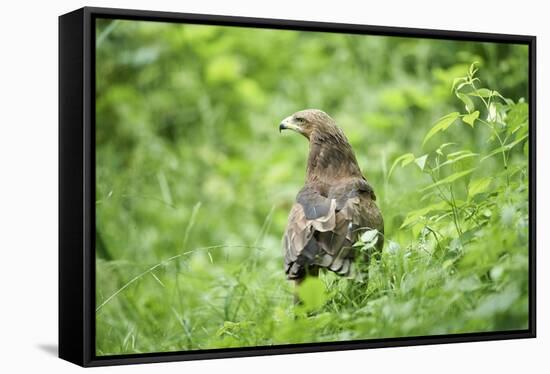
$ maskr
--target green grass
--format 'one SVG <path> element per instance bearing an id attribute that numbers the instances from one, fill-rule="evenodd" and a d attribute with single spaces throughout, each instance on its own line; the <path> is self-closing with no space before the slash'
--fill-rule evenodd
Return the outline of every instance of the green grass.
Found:
<path id="1" fill-rule="evenodd" d="M 232 246 L 200 248 L 193 252 L 185 252 L 146 269 L 111 298 L 106 298 L 96 314 L 102 322 L 98 327 L 98 341 L 106 344 L 97 346 L 99 354 L 182 350 L 346 340 L 521 329 L 527 328 L 527 257 L 524 238 L 521 248 L 515 249 L 517 239 L 515 234 L 502 239 L 503 244 L 508 238 L 510 246 L 491 251 L 482 241 L 469 245 L 463 254 L 438 253 L 437 249 L 426 245 L 425 238 L 404 248 L 395 242 L 388 242 L 380 260 L 370 265 L 369 286 L 329 274 L 321 274 L 321 283 L 313 285 L 309 291 L 326 295 L 326 303 L 311 316 L 293 305 L 293 290 L 285 280 L 279 265 L 280 257 L 262 247 L 253 247 L 249 259 L 239 262 L 227 255 L 215 262 L 209 254 Z M 135 264 L 112 264 L 100 261 L 97 268 L 101 279 L 117 280 L 116 269 L 135 268 Z M 479 236 L 500 238 L 499 227 L 485 229 Z M 106 289 L 110 283 L 106 280 L 102 282 Z M 111 289 L 118 287 L 115 281 Z M 527 217 L 518 215 L 519 220 Z"/>
<path id="2" fill-rule="evenodd" d="M 140 22 L 98 21 L 97 46 L 97 122 L 96 347 L 98 355 L 269 345 L 525 329 L 528 325 L 528 139 L 527 50 L 525 46 L 382 37 L 355 36 L 239 29 Z M 368 282 L 321 272 L 319 280 L 309 279 L 297 291 L 284 277 L 281 240 L 290 208 L 303 182 L 308 145 L 302 137 L 278 134 L 277 125 L 288 114 L 307 107 L 323 108 L 343 127 L 357 155 L 360 166 L 375 189 L 386 224 L 384 251 L 369 264 L 357 264 L 368 269 Z M 298 292 L 304 304 L 294 306 L 294 292 Z M 357 250 L 370 250 L 367 242 Z"/>

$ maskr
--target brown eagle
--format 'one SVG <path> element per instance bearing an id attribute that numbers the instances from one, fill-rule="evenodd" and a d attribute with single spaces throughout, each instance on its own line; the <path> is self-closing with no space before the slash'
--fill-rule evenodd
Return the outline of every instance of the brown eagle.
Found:
<path id="1" fill-rule="evenodd" d="M 353 246 L 361 233 L 372 228 L 378 230 L 379 235 L 376 249 L 380 250 L 383 244 L 383 218 L 375 202 L 376 198 L 373 189 L 362 174 L 351 146 L 343 132 L 331 117 L 321 110 L 310 109 L 297 112 L 283 120 L 279 126 L 280 131 L 287 129 L 300 133 L 309 140 L 309 154 L 307 164 L 305 184 L 298 194 L 289 215 L 287 227 L 283 239 L 283 246 L 285 257 L 285 271 L 289 280 L 295 280 L 297 284 L 308 275 L 318 275 L 319 268 L 325 268 L 342 275 L 350 275 L 355 255 Z"/>

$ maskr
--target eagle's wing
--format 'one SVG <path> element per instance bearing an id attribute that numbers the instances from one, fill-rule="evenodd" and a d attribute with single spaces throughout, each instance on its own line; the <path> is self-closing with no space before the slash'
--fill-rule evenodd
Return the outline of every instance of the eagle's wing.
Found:
<path id="1" fill-rule="evenodd" d="M 354 256 L 352 246 L 360 232 L 366 228 L 375 228 L 382 232 L 383 228 L 382 217 L 374 201 L 375 197 L 369 185 L 363 180 L 355 180 L 331 189 L 326 196 L 321 195 L 315 187 L 306 185 L 299 193 L 290 213 L 287 227 L 283 240 L 283 246 L 285 254 L 285 271 L 289 279 L 302 279 L 308 270 L 323 267 L 343 275 L 349 275 Z"/>

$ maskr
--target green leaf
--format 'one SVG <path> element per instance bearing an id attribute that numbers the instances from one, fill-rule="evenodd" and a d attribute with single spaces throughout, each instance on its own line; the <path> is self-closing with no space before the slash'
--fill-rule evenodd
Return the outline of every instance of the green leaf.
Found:
<path id="1" fill-rule="evenodd" d="M 378 230 L 374 229 L 372 229 L 364 232 L 361 236 L 361 241 L 363 241 L 365 243 L 373 241 L 377 236 L 378 234 Z"/>
<path id="2" fill-rule="evenodd" d="M 415 156 L 411 153 L 407 153 L 407 154 L 402 155 L 395 160 L 392 165 L 388 174 L 388 178 L 390 178 L 396 166 L 400 163 L 401 163 L 401 167 L 403 167 L 415 160 Z"/>
<path id="3" fill-rule="evenodd" d="M 514 129 L 522 125 L 524 125 L 528 122 L 528 118 L 529 112 L 528 104 L 524 103 L 518 103 L 513 106 L 508 113 L 507 117 L 507 121 L 509 126 Z"/>
<path id="4" fill-rule="evenodd" d="M 312 311 L 317 309 L 323 306 L 327 299 L 327 296 L 324 284 L 322 280 L 316 277 L 307 277 L 304 282 L 301 283 L 298 289 L 298 295 L 300 299 L 303 303 L 303 306 L 306 311 Z"/>
<path id="5" fill-rule="evenodd" d="M 461 150 L 463 151 L 454 152 L 447 155 L 447 161 L 444 162 L 440 164 L 436 167 L 431 170 L 435 170 L 434 171 L 439 169 L 444 166 L 448 165 L 453 164 L 463 159 L 468 158 L 475 157 L 479 155 L 468 150 Z"/>
<path id="6" fill-rule="evenodd" d="M 465 105 L 465 108 L 468 113 L 472 112 L 473 111 L 475 107 L 473 102 L 471 98 L 465 94 L 457 92 L 456 95 Z"/>
<path id="7" fill-rule="evenodd" d="M 474 127 L 474 121 L 478 118 L 480 113 L 479 111 L 475 111 L 466 115 L 462 118 L 463 121 L 468 124 L 472 127 Z"/>
<path id="8" fill-rule="evenodd" d="M 423 171 L 424 170 L 428 155 L 429 154 L 425 154 L 425 155 L 419 157 L 415 159 L 415 162 L 418 167 Z"/>
<path id="9" fill-rule="evenodd" d="M 487 98 L 494 96 L 495 96 L 496 91 L 493 91 L 486 88 L 480 88 L 470 93 L 472 96 L 476 96 L 480 97 Z"/>
<path id="10" fill-rule="evenodd" d="M 467 80 L 457 85 L 454 91 L 455 93 L 455 95 L 459 91 L 465 86 L 469 84 L 469 83 Z"/>
<path id="11" fill-rule="evenodd" d="M 454 79 L 452 84 L 451 91 L 452 93 L 455 89 L 455 86 L 457 91 L 458 90 L 467 82 L 464 82 L 468 79 L 464 77 L 459 77 Z M 459 86 L 458 87 L 457 86 L 458 83 L 463 83 Z"/>
<path id="12" fill-rule="evenodd" d="M 447 154 L 447 159 L 453 160 L 459 158 L 460 158 L 465 155 L 471 155 L 469 156 L 478 155 L 474 153 L 473 153 L 469 150 L 462 150 L 458 151 Z"/>
<path id="13" fill-rule="evenodd" d="M 460 115 L 460 113 L 458 112 L 453 112 L 439 119 L 430 130 L 424 139 L 422 146 L 432 137 L 436 134 L 441 131 L 445 131 L 449 126 L 451 126 Z"/>
<path id="14" fill-rule="evenodd" d="M 452 174 L 447 177 L 436 182 L 420 190 L 422 192 L 435 187 L 446 184 L 449 184 L 472 173 L 475 169 L 473 168 L 471 169 L 459 172 Z"/>
<path id="15" fill-rule="evenodd" d="M 506 98 L 502 96 L 499 93 L 499 97 L 500 97 L 504 100 L 506 104 L 510 106 L 515 105 L 514 101 L 512 99 Z"/>
<path id="16" fill-rule="evenodd" d="M 513 101 L 502 96 L 498 91 L 485 88 L 479 88 L 474 91 L 469 93 L 470 96 L 482 97 L 483 98 L 499 97 L 509 105 L 511 102 L 513 105 Z"/>
<path id="17" fill-rule="evenodd" d="M 457 143 L 443 143 L 436 151 L 436 153 L 442 156 L 444 156 L 443 152 L 443 148 L 444 149 L 449 146 L 455 145 Z"/>
<path id="18" fill-rule="evenodd" d="M 232 336 L 238 335 L 241 331 L 251 327 L 255 325 L 255 323 L 251 321 L 244 321 L 236 322 L 228 321 L 224 321 L 223 326 L 217 330 L 216 335 L 219 336 L 227 335 Z"/>
<path id="19" fill-rule="evenodd" d="M 526 134 L 514 141 L 498 148 L 492 151 L 481 159 L 480 162 L 485 160 L 499 153 L 500 153 L 511 150 L 512 148 L 527 138 L 528 138 L 528 134 Z"/>
<path id="20" fill-rule="evenodd" d="M 361 234 L 360 240 L 363 249 L 369 249 L 374 247 L 378 241 L 378 230 L 374 229 L 373 229 L 365 231 L 362 235 Z"/>
<path id="21" fill-rule="evenodd" d="M 427 207 L 409 212 L 406 217 L 400 228 L 403 228 L 415 222 L 420 218 L 425 216 L 429 213 L 437 211 L 445 210 L 448 208 L 448 204 L 445 201 L 434 204 Z"/>
<path id="22" fill-rule="evenodd" d="M 479 69 L 475 66 L 479 63 L 477 62 L 475 62 L 471 64 L 469 69 L 469 73 L 470 77 L 473 77 L 478 70 Z"/>
<path id="23" fill-rule="evenodd" d="M 483 177 L 485 178 L 481 178 L 471 181 L 468 188 L 468 197 L 472 197 L 478 194 L 485 192 L 490 185 L 492 180 L 492 177 Z"/>
<path id="24" fill-rule="evenodd" d="M 491 102 L 489 106 L 487 119 L 489 122 L 493 122 L 496 121 L 497 115 L 496 108 L 496 104 L 493 102 Z"/>
<path id="25" fill-rule="evenodd" d="M 446 269 L 450 267 L 454 264 L 455 260 L 456 259 L 449 259 L 445 261 L 444 261 L 441 268 Z"/>

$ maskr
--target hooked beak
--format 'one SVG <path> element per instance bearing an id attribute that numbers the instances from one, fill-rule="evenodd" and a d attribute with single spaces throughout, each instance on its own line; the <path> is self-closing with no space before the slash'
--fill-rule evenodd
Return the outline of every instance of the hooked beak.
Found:
<path id="1" fill-rule="evenodd" d="M 302 132 L 301 128 L 297 125 L 293 123 L 292 118 L 292 116 L 289 116 L 282 121 L 279 126 L 279 131 L 281 132 L 282 130 L 289 129 L 295 131 L 299 133 L 303 133 Z"/>

